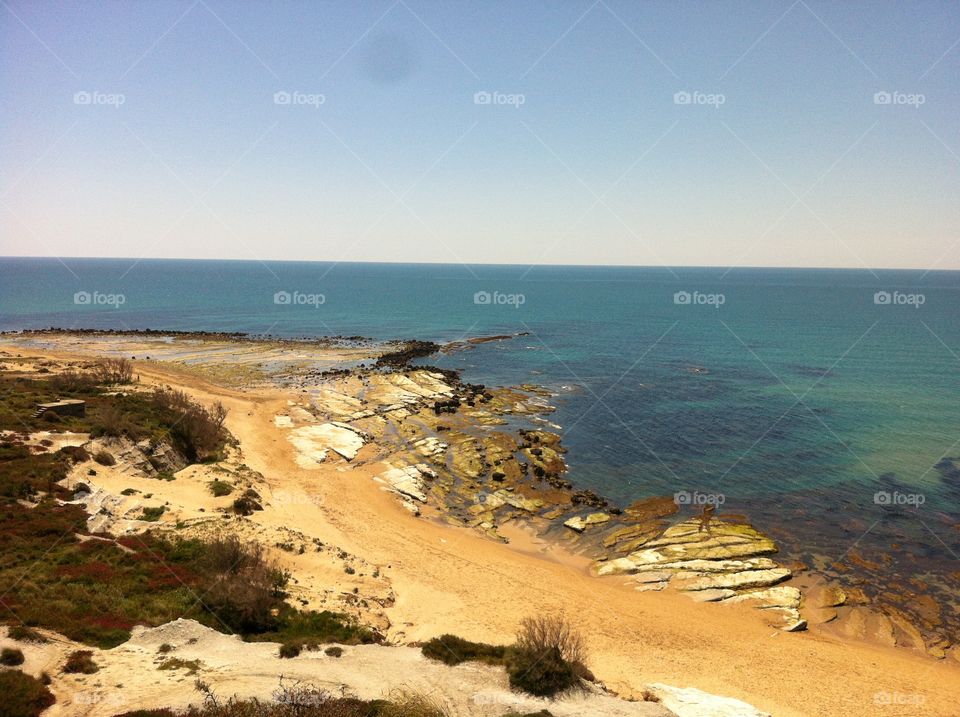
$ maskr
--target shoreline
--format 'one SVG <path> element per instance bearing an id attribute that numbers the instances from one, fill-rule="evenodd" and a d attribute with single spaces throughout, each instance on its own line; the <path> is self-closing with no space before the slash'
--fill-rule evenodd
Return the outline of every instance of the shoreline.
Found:
<path id="1" fill-rule="evenodd" d="M 843 638 L 822 629 L 795 636 L 773 631 L 758 619 L 758 610 L 739 605 L 700 605 L 670 587 L 654 594 L 637 591 L 624 574 L 595 578 L 590 567 L 595 561 L 570 548 L 583 546 L 560 528 L 560 537 L 533 528 L 535 518 L 523 519 L 524 510 L 503 520 L 502 542 L 469 527 L 451 528 L 443 511 L 416 519 L 394 494 L 375 481 L 384 474 L 380 443 L 365 442 L 352 460 L 324 461 L 309 469 L 298 463 L 286 433 L 299 428 L 276 426 L 276 416 L 291 412 L 301 393 L 288 387 L 228 389 L 189 368 L 160 360 L 138 361 L 135 369 L 150 384 L 173 383 L 206 402 L 215 397 L 232 405 L 227 425 L 240 442 L 246 464 L 263 474 L 274 491 L 320 493 L 317 504 L 278 503 L 267 515 L 256 514 L 254 522 L 321 535 L 374 565 L 382 565 L 396 599 L 385 611 L 391 623 L 390 637 L 408 642 L 449 632 L 484 641 L 508 640 L 518 618 L 534 608 L 548 610 L 560 607 L 585 620 L 593 653 L 598 654 L 596 673 L 609 686 L 626 694 L 638 694 L 644 683 L 659 681 L 687 684 L 744 699 L 779 715 L 867 713 L 872 709 L 870 685 L 857 685 L 852 696 L 834 688 L 811 709 L 801 685 L 832 678 L 842 669 L 860 674 L 865 668 L 850 663 L 858 659 L 891 667 L 884 685 L 876 672 L 872 691 L 919 693 L 925 672 L 956 682 L 956 667 L 902 650 Z M 67 358 L 53 349 L 35 349 L 36 357 Z M 6 343 L 5 350 L 27 352 L 25 347 Z M 635 663 L 640 662 L 644 681 L 635 679 Z M 645 666 L 652 655 L 660 667 Z M 929 694 L 930 708 L 941 701 Z M 944 689 L 946 707 L 953 692 Z M 795 674 L 779 675 L 777 670 L 794 670 Z M 741 679 L 740 674 L 753 674 L 756 679 Z M 381 530 L 363 529 L 376 523 Z M 803 664 L 812 657 L 817 666 Z M 445 608 L 443 595 L 452 600 Z"/>

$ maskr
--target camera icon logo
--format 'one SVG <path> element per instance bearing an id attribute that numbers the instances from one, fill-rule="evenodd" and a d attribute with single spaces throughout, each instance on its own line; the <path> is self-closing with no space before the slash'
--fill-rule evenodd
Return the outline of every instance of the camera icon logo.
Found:
<path id="1" fill-rule="evenodd" d="M 878 505 L 891 505 L 893 501 L 890 493 L 886 491 L 879 491 L 874 494 L 874 503 Z"/>
<path id="2" fill-rule="evenodd" d="M 492 100 L 492 96 L 490 92 L 486 91 L 479 91 L 474 94 L 473 98 L 474 104 L 481 105 L 486 105 L 491 104 Z"/>
<path id="3" fill-rule="evenodd" d="M 291 292 L 283 291 L 279 291 L 274 294 L 273 300 L 275 305 L 287 305 L 291 304 L 292 298 Z"/>
<path id="4" fill-rule="evenodd" d="M 892 103 L 892 97 L 891 93 L 885 91 L 881 91 L 874 94 L 873 99 L 874 104 L 879 105 L 888 105 Z"/>
<path id="5" fill-rule="evenodd" d="M 73 98 L 74 104 L 81 105 L 87 105 L 91 104 L 92 100 L 92 96 L 90 92 L 80 91 L 75 93 Z"/>
<path id="6" fill-rule="evenodd" d="M 674 304 L 681 305 L 690 305 L 692 297 L 689 291 L 679 291 L 674 293 Z"/>
<path id="7" fill-rule="evenodd" d="M 278 91 L 274 93 L 273 98 L 274 104 L 279 105 L 287 105 L 291 104 L 291 100 L 292 98 L 290 93 L 285 91 Z"/>
<path id="8" fill-rule="evenodd" d="M 92 296 L 90 292 L 84 291 L 79 291 L 74 294 L 74 304 L 79 305 L 91 305 Z"/>
<path id="9" fill-rule="evenodd" d="M 687 105 L 691 104 L 692 100 L 692 96 L 690 92 L 684 91 L 679 91 L 674 94 L 673 97 L 674 104 L 681 105 Z"/>
<path id="10" fill-rule="evenodd" d="M 691 505 L 693 501 L 693 497 L 689 491 L 679 491 L 674 494 L 674 503 L 679 506 L 684 505 Z"/>
<path id="11" fill-rule="evenodd" d="M 487 305 L 491 304 L 492 298 L 490 292 L 484 291 L 476 291 L 473 297 L 474 304 L 479 305 Z"/>
<path id="12" fill-rule="evenodd" d="M 874 293 L 874 304 L 879 305 L 889 305 L 891 302 L 891 296 L 890 292 L 884 291 L 879 291 Z"/>

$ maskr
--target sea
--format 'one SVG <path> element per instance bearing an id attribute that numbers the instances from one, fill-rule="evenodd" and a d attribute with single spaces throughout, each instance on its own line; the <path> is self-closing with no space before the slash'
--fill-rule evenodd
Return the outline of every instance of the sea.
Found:
<path id="1" fill-rule="evenodd" d="M 105 259 L 0 258 L 0 331 L 49 327 L 229 331 L 294 338 L 340 335 L 382 339 L 415 338 L 443 343 L 499 334 L 513 337 L 422 361 L 461 371 L 465 381 L 490 385 L 538 384 L 550 390 L 556 411 L 545 418 L 563 437 L 571 481 L 623 505 L 646 496 L 671 495 L 691 514 L 712 501 L 720 514 L 743 516 L 776 539 L 785 554 L 826 572 L 865 571 L 886 589 L 910 580 L 937 586 L 940 599 L 956 607 L 960 544 L 960 271 L 475 265 Z"/>

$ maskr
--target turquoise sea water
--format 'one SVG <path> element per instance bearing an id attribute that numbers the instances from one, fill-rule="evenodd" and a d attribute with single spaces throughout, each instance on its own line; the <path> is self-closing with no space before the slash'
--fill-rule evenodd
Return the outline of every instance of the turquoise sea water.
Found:
<path id="1" fill-rule="evenodd" d="M 337 334 L 444 341 L 502 333 L 526 333 L 509 341 L 490 343 L 426 362 L 461 369 L 467 381 L 490 384 L 542 383 L 554 392 L 557 411 L 549 417 L 564 436 L 572 480 L 619 501 L 686 490 L 724 495 L 724 512 L 744 514 L 783 543 L 787 552 L 816 561 L 838 559 L 858 540 L 856 550 L 888 571 L 948 573 L 959 569 L 960 459 L 960 419 L 960 272 L 834 270 L 545 267 L 101 260 L 0 259 L 0 330 L 44 327 L 239 331 L 293 337 Z"/>

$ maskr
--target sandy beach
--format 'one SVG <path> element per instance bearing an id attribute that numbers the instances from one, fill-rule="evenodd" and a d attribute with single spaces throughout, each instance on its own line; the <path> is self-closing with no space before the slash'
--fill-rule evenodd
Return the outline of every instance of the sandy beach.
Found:
<path id="1" fill-rule="evenodd" d="M 384 484 L 383 475 L 396 464 L 396 454 L 376 441 L 363 440 L 351 460 L 329 450 L 324 460 L 303 462 L 303 447 L 290 438 L 299 425 L 295 409 L 304 405 L 305 389 L 297 383 L 281 387 L 259 377 L 264 357 L 213 368 L 193 365 L 183 353 L 164 359 L 160 344 L 119 345 L 110 339 L 118 352 L 139 357 L 132 364 L 143 386 L 175 386 L 207 406 L 218 400 L 229 409 L 226 425 L 238 443 L 235 459 L 261 475 L 264 510 L 216 529 L 241 531 L 272 546 L 288 536 L 337 548 L 310 552 L 274 550 L 295 578 L 291 598 L 308 601 L 311 607 L 351 607 L 359 618 L 377 622 L 390 643 L 401 645 L 448 633 L 484 642 L 510 642 L 521 619 L 534 613 L 564 612 L 583 632 L 589 648 L 589 665 L 598 679 L 622 697 L 639 697 L 649 683 L 664 683 L 736 698 L 779 717 L 806 717 L 826 715 L 956 715 L 960 699 L 960 668 L 955 649 L 941 661 L 913 649 L 885 644 L 865 629 L 860 640 L 824 628 L 788 633 L 771 625 L 753 606 L 698 603 L 672 588 L 642 592 L 626 575 L 597 576 L 593 560 L 574 545 L 544 537 L 534 521 L 509 520 L 497 528 L 503 542 L 477 528 L 453 524 L 431 499 L 416 505 Z M 168 483 L 106 470 L 94 481 L 107 494 L 149 485 L 156 499 L 170 503 L 163 524 L 185 523 L 187 532 L 211 530 L 209 514 L 225 503 L 204 489 L 207 467 L 191 466 Z M 90 359 L 98 347 L 85 337 L 43 337 L 50 344 L 39 348 L 3 336 L 0 349 L 9 360 L 65 362 Z M 191 696 L 177 682 L 136 695 L 133 678 L 125 680 L 127 706 L 181 705 Z M 330 348 L 302 352 L 296 359 L 332 366 L 362 359 L 363 350 Z M 223 356 L 249 354 L 251 349 L 225 343 L 217 348 Z M 80 714 L 58 703 L 50 714 Z M 92 705 L 86 714 L 111 714 L 103 705 Z M 342 569 L 345 561 L 355 567 L 349 575 Z M 203 677 L 216 684 L 216 670 Z M 363 600 L 344 598 L 355 590 Z"/>

